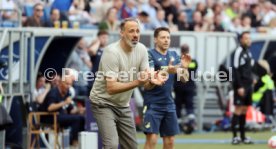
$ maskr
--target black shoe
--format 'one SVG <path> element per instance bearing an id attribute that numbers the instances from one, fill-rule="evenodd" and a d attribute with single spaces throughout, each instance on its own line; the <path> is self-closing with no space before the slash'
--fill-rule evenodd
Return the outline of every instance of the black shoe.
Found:
<path id="1" fill-rule="evenodd" d="M 250 137 L 246 137 L 241 141 L 245 144 L 254 144 L 254 143 Z"/>
<path id="2" fill-rule="evenodd" d="M 241 140 L 239 137 L 234 137 L 232 140 L 232 144 L 235 145 L 236 145 L 240 144 Z"/>

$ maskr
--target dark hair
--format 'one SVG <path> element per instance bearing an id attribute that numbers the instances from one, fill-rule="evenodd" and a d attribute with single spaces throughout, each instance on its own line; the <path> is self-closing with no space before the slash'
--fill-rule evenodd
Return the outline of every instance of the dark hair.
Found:
<path id="1" fill-rule="evenodd" d="M 45 77 L 44 76 L 41 72 L 38 72 L 36 80 L 37 81 L 41 78 Z"/>
<path id="2" fill-rule="evenodd" d="M 260 5 L 256 4 L 251 4 L 250 7 L 251 10 L 256 8 Z"/>
<path id="3" fill-rule="evenodd" d="M 159 34 L 159 32 L 163 31 L 167 31 L 169 34 L 170 32 L 169 28 L 165 27 L 158 27 L 160 28 L 156 28 L 154 31 L 154 38 L 156 38 Z"/>
<path id="4" fill-rule="evenodd" d="M 144 17 L 148 17 L 149 15 L 147 12 L 143 11 L 139 13 L 139 15 Z"/>
<path id="5" fill-rule="evenodd" d="M 187 44 L 183 44 L 181 47 L 181 53 L 188 54 L 189 52 L 189 46 Z"/>
<path id="6" fill-rule="evenodd" d="M 51 16 L 53 14 L 54 10 L 58 10 L 60 13 L 59 9 L 55 8 L 52 8 L 50 12 Z"/>
<path id="7" fill-rule="evenodd" d="M 99 30 L 97 34 L 98 37 L 102 35 L 109 35 L 108 31 L 104 30 Z"/>
<path id="8" fill-rule="evenodd" d="M 240 41 L 245 34 L 250 34 L 250 32 L 249 31 L 245 31 L 241 33 L 239 37 L 239 39 Z"/>
<path id="9" fill-rule="evenodd" d="M 120 26 L 121 31 L 124 30 L 125 24 L 128 22 L 132 21 L 137 23 L 138 24 L 139 24 L 138 20 L 135 18 L 128 18 L 124 19 L 121 23 Z"/>

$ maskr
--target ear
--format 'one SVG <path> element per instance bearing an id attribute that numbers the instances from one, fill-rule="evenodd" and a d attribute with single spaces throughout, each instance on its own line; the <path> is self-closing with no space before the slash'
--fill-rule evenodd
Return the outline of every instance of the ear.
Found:
<path id="1" fill-rule="evenodd" d="M 154 37 L 154 44 L 158 43 L 157 42 L 157 38 Z"/>
<path id="2" fill-rule="evenodd" d="M 120 35 L 122 38 L 124 31 L 123 30 L 120 30 Z"/>

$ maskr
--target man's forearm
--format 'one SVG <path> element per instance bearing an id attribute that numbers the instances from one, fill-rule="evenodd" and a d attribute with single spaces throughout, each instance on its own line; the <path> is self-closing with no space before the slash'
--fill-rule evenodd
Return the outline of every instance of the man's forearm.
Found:
<path id="1" fill-rule="evenodd" d="M 65 102 L 61 102 L 59 103 L 55 103 L 50 105 L 47 110 L 50 112 L 56 111 L 57 110 L 63 107 L 66 103 Z"/>
<path id="2" fill-rule="evenodd" d="M 119 82 L 115 82 L 109 83 L 107 85 L 107 92 L 112 95 L 115 94 L 121 93 L 132 89 L 139 86 L 140 84 L 138 80 L 134 80 L 134 81 L 126 83 Z"/>

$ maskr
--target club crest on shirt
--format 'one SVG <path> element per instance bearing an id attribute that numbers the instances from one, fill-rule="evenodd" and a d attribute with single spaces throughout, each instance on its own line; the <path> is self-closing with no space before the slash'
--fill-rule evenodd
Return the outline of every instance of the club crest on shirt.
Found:
<path id="1" fill-rule="evenodd" d="M 150 122 L 148 122 L 145 124 L 145 128 L 148 128 L 146 129 L 150 128 Z"/>

